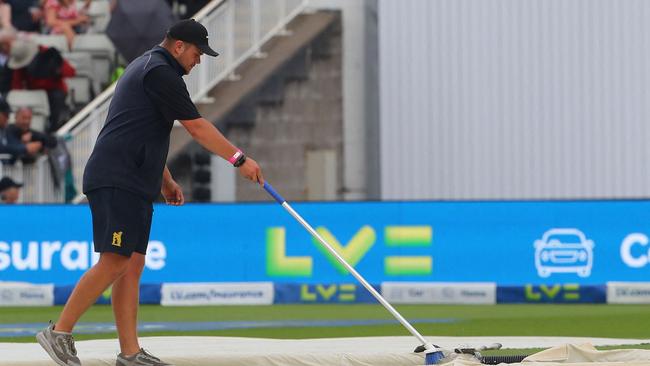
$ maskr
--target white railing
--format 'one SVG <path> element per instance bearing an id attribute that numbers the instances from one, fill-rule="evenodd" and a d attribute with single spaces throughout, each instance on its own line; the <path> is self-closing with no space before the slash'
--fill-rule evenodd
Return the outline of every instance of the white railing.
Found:
<path id="1" fill-rule="evenodd" d="M 39 156 L 34 163 L 28 164 L 23 164 L 19 159 L 12 165 L 0 163 L 0 169 L 2 176 L 8 176 L 17 182 L 24 184 L 20 194 L 19 202 L 24 203 L 63 202 L 65 189 L 63 179 L 57 183 L 53 173 L 47 156 Z"/>
<path id="2" fill-rule="evenodd" d="M 224 79 L 236 77 L 233 72 L 242 62 L 251 57 L 261 55 L 260 47 L 273 36 L 283 33 L 288 22 L 305 9 L 309 0 L 213 0 L 193 17 L 206 27 L 210 36 L 210 45 L 221 54 L 216 58 L 206 56 L 202 57 L 201 64 L 185 79 L 190 95 L 194 101 L 200 101 L 216 85 Z M 56 134 L 67 139 L 67 146 L 71 155 L 74 180 L 77 190 L 81 192 L 83 170 L 106 117 L 114 91 L 114 83 L 84 108 L 61 128 Z M 63 198 L 62 194 L 46 190 L 42 202 L 62 202 Z M 25 180 L 26 186 L 33 183 Z M 76 202 L 84 197 L 80 194 Z M 33 169 L 43 169 L 39 166 Z M 53 187 L 55 182 L 50 182 Z"/>

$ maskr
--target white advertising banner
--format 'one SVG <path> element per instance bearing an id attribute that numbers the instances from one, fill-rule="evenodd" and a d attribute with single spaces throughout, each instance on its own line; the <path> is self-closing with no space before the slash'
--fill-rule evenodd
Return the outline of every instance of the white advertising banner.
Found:
<path id="1" fill-rule="evenodd" d="M 274 287 L 272 282 L 248 282 L 244 283 L 163 283 L 161 293 L 161 304 L 164 306 L 188 306 L 211 305 L 267 305 L 273 303 L 274 295 Z"/>
<path id="2" fill-rule="evenodd" d="M 54 284 L 34 284 L 26 283 L 0 282 L 0 306 L 52 306 L 54 303 Z"/>
<path id="3" fill-rule="evenodd" d="M 496 304 L 496 283 L 461 283 L 439 282 L 383 282 L 381 285 L 381 293 L 389 302 L 397 304 Z"/>
<path id="4" fill-rule="evenodd" d="M 650 282 L 607 282 L 607 303 L 618 304 L 646 304 L 650 303 Z"/>

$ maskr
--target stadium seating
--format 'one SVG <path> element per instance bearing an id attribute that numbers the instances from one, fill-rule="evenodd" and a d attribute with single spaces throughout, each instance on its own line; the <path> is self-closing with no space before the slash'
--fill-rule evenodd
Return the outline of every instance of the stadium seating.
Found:
<path id="1" fill-rule="evenodd" d="M 13 90 L 8 93 L 7 101 L 14 111 L 22 107 L 27 107 L 31 108 L 33 113 L 32 124 L 32 129 L 40 131 L 44 131 L 50 112 L 49 104 L 47 94 L 44 90 Z"/>
<path id="2" fill-rule="evenodd" d="M 110 75 L 114 67 L 114 63 L 116 59 L 116 50 L 110 39 L 104 34 L 81 34 L 76 36 L 72 50 L 74 52 L 84 52 L 90 54 L 92 58 L 92 68 L 94 77 L 93 82 L 93 89 L 97 94 L 110 82 Z"/>
<path id="3" fill-rule="evenodd" d="M 99 61 L 94 60 L 91 52 L 87 51 L 79 51 L 69 52 L 67 49 L 67 41 L 63 35 L 45 35 L 40 34 L 32 36 L 32 39 L 40 45 L 55 48 L 61 52 L 62 56 L 74 66 L 76 71 L 76 76 L 71 78 L 65 79 L 70 91 L 68 101 L 69 106 L 73 111 L 78 110 L 92 99 L 103 87 L 109 79 L 110 75 L 110 71 L 114 66 L 110 63 L 106 63 L 110 60 L 105 57 L 105 61 Z M 108 58 L 109 49 L 104 55 Z M 95 62 L 100 62 L 102 65 L 96 65 Z M 102 38 L 102 42 L 106 42 L 106 39 Z M 97 73 L 98 69 L 102 72 Z"/>
<path id="4" fill-rule="evenodd" d="M 71 78 L 65 79 L 69 89 L 68 99 L 68 103 L 72 110 L 75 111 L 79 109 L 91 101 L 93 97 L 97 94 L 93 86 L 96 83 L 100 83 L 99 79 L 95 80 L 94 78 L 92 57 L 89 53 L 81 52 L 69 52 L 62 55 L 75 67 L 76 72 L 76 76 Z"/>
<path id="5" fill-rule="evenodd" d="M 95 0 L 90 3 L 90 7 L 88 10 L 87 15 L 91 18 L 92 22 L 89 31 L 91 33 L 104 33 L 108 24 L 110 20 L 110 1 L 106 0 Z M 78 2 L 79 7 L 83 5 L 83 2 Z"/>
<path id="6" fill-rule="evenodd" d="M 30 38 L 38 44 L 43 46 L 52 47 L 56 49 L 63 54 L 63 53 L 68 52 L 68 47 L 66 38 L 62 35 L 48 34 L 33 34 Z"/>

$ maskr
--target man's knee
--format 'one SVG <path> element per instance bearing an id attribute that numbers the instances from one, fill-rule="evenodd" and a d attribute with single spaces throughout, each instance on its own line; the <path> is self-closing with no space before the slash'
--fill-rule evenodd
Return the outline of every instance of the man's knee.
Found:
<path id="1" fill-rule="evenodd" d="M 128 268 L 130 258 L 119 254 L 106 252 L 100 254 L 99 261 L 97 265 L 102 267 L 102 270 L 109 271 L 115 278 L 125 273 Z"/>
<path id="2" fill-rule="evenodd" d="M 125 274 L 140 277 L 144 269 L 145 263 L 145 256 L 139 253 L 134 252 L 130 258 L 128 267 Z"/>

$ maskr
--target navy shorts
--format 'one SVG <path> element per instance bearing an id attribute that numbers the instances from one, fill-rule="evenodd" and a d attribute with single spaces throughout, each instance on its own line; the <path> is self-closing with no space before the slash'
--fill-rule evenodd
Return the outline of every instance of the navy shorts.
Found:
<path id="1" fill-rule="evenodd" d="M 118 188 L 109 187 L 92 190 L 86 194 L 92 214 L 94 247 L 95 251 L 100 253 L 109 252 L 129 257 L 135 252 L 145 255 L 148 244 L 153 212 L 153 206 L 151 202 L 132 192 Z"/>

